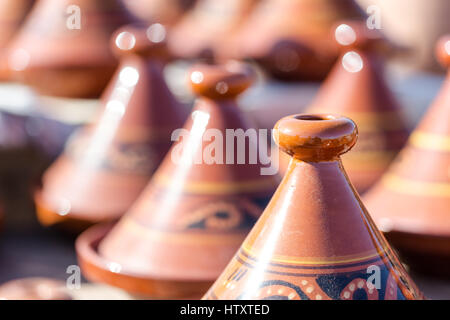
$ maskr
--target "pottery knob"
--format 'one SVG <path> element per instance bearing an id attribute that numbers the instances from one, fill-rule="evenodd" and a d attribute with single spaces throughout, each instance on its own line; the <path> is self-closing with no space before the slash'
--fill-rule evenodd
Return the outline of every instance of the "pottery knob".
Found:
<path id="1" fill-rule="evenodd" d="M 221 65 L 211 65 L 203 64 L 194 66 L 189 73 L 189 83 L 192 89 L 195 94 L 217 100 L 230 99 L 234 98 L 252 85 L 255 76 L 251 68 L 246 64 L 235 62 L 234 61 Z"/>
<path id="2" fill-rule="evenodd" d="M 168 56 L 168 52 L 166 42 L 166 29 L 163 25 L 156 23 L 149 26 L 137 25 L 129 25 L 122 27 L 115 32 L 112 37 L 112 48 L 116 55 L 120 57 L 132 54 L 147 57 L 158 57 L 165 58 Z"/>
<path id="3" fill-rule="evenodd" d="M 283 151 L 297 159 L 305 161 L 324 161 L 336 159 L 340 155 L 350 150 L 356 142 L 358 133 L 356 124 L 348 118 L 337 115 L 313 114 L 300 114 L 283 118 L 276 123 L 273 133 L 274 140 Z"/>
<path id="4" fill-rule="evenodd" d="M 439 61 L 445 68 L 449 68 L 450 66 L 450 35 L 446 35 L 442 37 L 441 37 L 438 42 L 436 48 L 436 55 Z"/>
<path id="5" fill-rule="evenodd" d="M 345 50 L 356 50 L 379 51 L 387 51 L 390 47 L 389 43 L 380 31 L 376 29 L 369 29 L 364 21 L 344 21 L 333 29 L 336 42 Z"/>

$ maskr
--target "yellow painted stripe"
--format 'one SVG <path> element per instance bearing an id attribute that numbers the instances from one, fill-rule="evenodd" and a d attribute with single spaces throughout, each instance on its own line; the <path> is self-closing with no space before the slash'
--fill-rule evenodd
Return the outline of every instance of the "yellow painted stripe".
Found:
<path id="1" fill-rule="evenodd" d="M 354 151 L 349 153 L 342 156 L 344 167 L 359 170 L 357 169 L 364 170 L 364 169 L 371 170 L 382 170 L 386 168 L 391 162 L 395 157 L 397 153 L 392 151 L 358 151 Z"/>
<path id="2" fill-rule="evenodd" d="M 331 258 L 319 258 L 311 259 L 295 257 L 281 256 L 275 256 L 271 258 L 270 262 L 275 263 L 285 263 L 297 265 L 329 265 L 345 263 L 361 262 L 369 259 L 377 257 L 384 254 L 383 250 L 379 252 L 371 250 L 373 251 L 365 252 L 356 255 L 342 256 Z M 246 244 L 242 244 L 242 249 L 250 256 L 254 257 L 258 256 L 250 248 L 246 247 Z"/>
<path id="3" fill-rule="evenodd" d="M 443 183 L 435 182 L 426 182 L 403 178 L 393 174 L 388 174 L 383 177 L 383 182 L 385 186 L 396 192 L 406 194 L 424 196 L 446 197 L 450 197 L 450 183 L 442 182 Z"/>
<path id="4" fill-rule="evenodd" d="M 411 136 L 409 142 L 414 146 L 423 149 L 433 150 L 437 151 L 450 152 L 450 137 L 448 136 L 437 134 L 415 131 Z"/>
<path id="5" fill-rule="evenodd" d="M 271 177 L 245 181 L 239 182 L 188 182 L 184 184 L 183 189 L 186 192 L 190 193 L 213 194 L 233 194 L 245 192 L 253 192 L 268 191 L 273 190 L 277 185 L 276 177 L 275 179 L 272 175 Z M 170 185 L 170 178 L 166 176 L 160 175 L 155 176 L 155 182 L 162 186 L 166 186 Z"/>
<path id="6" fill-rule="evenodd" d="M 351 119 L 357 123 L 359 133 L 366 133 L 382 131 L 393 131 L 404 130 L 407 128 L 401 118 L 401 114 L 397 112 L 388 111 L 386 112 L 342 112 L 342 115 Z M 322 113 L 336 113 L 336 110 L 327 110 L 318 108 L 313 110 Z"/>

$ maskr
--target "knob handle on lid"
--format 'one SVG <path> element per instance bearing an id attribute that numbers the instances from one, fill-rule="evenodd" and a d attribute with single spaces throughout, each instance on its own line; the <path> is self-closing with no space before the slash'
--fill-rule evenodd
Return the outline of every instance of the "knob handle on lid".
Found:
<path id="1" fill-rule="evenodd" d="M 390 44 L 380 31 L 376 29 L 369 29 L 364 21 L 343 21 L 334 28 L 334 37 L 337 43 L 345 50 L 352 50 L 383 51 L 388 51 L 392 47 Z"/>
<path id="2" fill-rule="evenodd" d="M 275 141 L 282 150 L 296 159 L 306 161 L 324 161 L 336 159 L 340 155 L 350 150 L 356 142 L 358 133 L 356 124 L 348 118 L 337 115 L 315 114 L 300 114 L 290 116 L 283 118 L 277 122 L 274 128 L 273 135 Z"/>
<path id="3" fill-rule="evenodd" d="M 253 70 L 245 64 L 232 61 L 225 64 L 217 65 L 211 65 L 203 64 L 194 66 L 189 73 L 189 83 L 195 94 L 217 100 L 234 98 L 251 86 L 255 77 Z"/>
<path id="4" fill-rule="evenodd" d="M 167 57 L 168 53 L 166 41 L 166 28 L 160 24 L 156 23 L 149 26 L 145 26 L 139 24 L 123 26 L 114 33 L 112 37 L 112 48 L 116 55 L 120 57 L 132 54 L 147 57 Z"/>

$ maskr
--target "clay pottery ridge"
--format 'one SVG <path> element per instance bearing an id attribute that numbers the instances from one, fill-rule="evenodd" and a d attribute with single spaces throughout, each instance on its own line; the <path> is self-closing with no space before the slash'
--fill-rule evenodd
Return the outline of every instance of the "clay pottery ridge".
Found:
<path id="1" fill-rule="evenodd" d="M 254 58 L 270 73 L 275 77 L 282 80 L 316 81 L 323 80 L 331 69 L 339 54 L 339 49 L 332 39 L 330 31 L 335 24 L 342 20 L 355 19 L 365 20 L 365 15 L 353 0 L 268 0 L 262 2 L 252 13 L 245 23 L 241 27 L 234 40 L 233 46 L 234 50 L 233 54 L 238 58 Z"/>
<path id="2" fill-rule="evenodd" d="M 194 4 L 196 0 L 124 0 L 125 4 L 132 13 L 145 21 L 161 23 L 167 26 L 171 26 L 177 23 L 181 18 Z"/>
<path id="3" fill-rule="evenodd" d="M 383 67 L 383 57 L 388 53 L 394 51 L 384 39 L 378 30 L 368 30 L 364 23 L 354 22 L 345 22 L 336 27 L 334 33 L 337 41 L 342 47 L 342 54 L 310 105 L 306 112 L 319 113 L 338 113 L 349 117 L 355 121 L 359 128 L 359 143 L 352 152 L 343 156 L 342 158 L 350 178 L 359 193 L 363 193 L 380 178 L 398 152 L 406 142 L 409 131 L 398 103 L 384 80 Z M 282 165 L 280 166 L 283 173 L 286 169 L 289 159 L 281 155 Z"/>
<path id="4" fill-rule="evenodd" d="M 230 58 L 230 42 L 255 5 L 260 0 L 198 0 L 194 8 L 185 15 L 171 30 L 169 37 L 169 48 L 174 56 L 183 59 L 194 59 L 199 58 L 220 60 Z"/>
<path id="5" fill-rule="evenodd" d="M 160 35 L 164 33 L 159 24 L 146 28 L 139 26 L 126 26 L 118 30 L 112 37 L 113 50 L 121 57 L 119 67 L 102 97 L 102 111 L 94 123 L 76 132 L 69 140 L 63 153 L 44 174 L 42 190 L 38 191 L 35 198 L 40 222 L 45 225 L 59 224 L 72 226 L 77 230 L 93 223 L 115 219 L 124 214 L 146 185 L 172 144 L 171 135 L 174 130 L 181 127 L 187 116 L 185 108 L 176 101 L 167 87 L 162 74 L 163 58 L 165 44 Z"/>
<path id="6" fill-rule="evenodd" d="M 8 56 L 8 62 L 13 78 L 31 86 L 40 93 L 45 95 L 75 98 L 96 98 L 101 94 L 116 69 L 118 62 L 110 50 L 109 43 L 112 33 L 123 25 L 138 22 L 136 18 L 129 13 L 120 0 L 40 0 L 33 8 L 24 25 L 12 41 Z"/>
<path id="7" fill-rule="evenodd" d="M 246 156 L 257 152 L 258 144 L 244 142 L 240 147 L 225 139 L 227 130 L 247 130 L 253 127 L 252 123 L 243 117 L 234 99 L 253 82 L 249 66 L 236 63 L 221 65 L 197 65 L 190 73 L 190 85 L 199 97 L 182 133 L 142 194 L 127 214 L 108 232 L 108 226 L 93 227 L 79 237 L 76 246 L 81 268 L 87 278 L 94 281 L 105 282 L 142 296 L 156 298 L 200 298 L 216 279 L 237 250 L 272 195 L 278 182 L 277 175 L 262 175 L 260 162 L 240 164 L 238 150 L 246 152 Z M 216 145 L 215 152 L 209 153 L 212 140 L 224 142 Z M 209 161 L 205 154 L 215 154 L 217 161 Z M 234 154 L 229 152 L 231 147 L 235 150 Z"/>
<path id="8" fill-rule="evenodd" d="M 274 138 L 280 149 L 291 156 L 289 169 L 267 207 L 235 256 L 204 298 L 209 299 L 287 299 L 292 300 L 411 299 L 421 299 L 422 295 L 405 271 L 392 249 L 372 221 L 347 176 L 339 156 L 350 150 L 355 143 L 358 135 L 355 123 L 349 119 L 338 115 L 322 114 L 301 114 L 282 118 L 274 127 Z M 378 282 L 374 283 L 374 273 Z"/>
<path id="9" fill-rule="evenodd" d="M 0 300 L 72 300 L 72 298 L 65 290 L 66 286 L 65 282 L 52 279 L 42 278 L 24 278 L 10 281 L 0 286 Z"/>
<path id="10" fill-rule="evenodd" d="M 447 77 L 439 94 L 417 127 L 410 136 L 408 143 L 382 178 L 364 197 L 364 201 L 367 205 L 376 223 L 395 247 L 400 251 L 411 268 L 432 274 L 450 276 L 450 72 Z M 444 66 L 448 69 L 450 65 L 450 35 L 440 40 L 437 47 L 437 55 Z"/>
<path id="11" fill-rule="evenodd" d="M 9 72 L 7 63 L 6 50 L 9 42 L 20 26 L 33 5 L 34 0 L 0 0 L 0 81 L 8 80 Z"/>

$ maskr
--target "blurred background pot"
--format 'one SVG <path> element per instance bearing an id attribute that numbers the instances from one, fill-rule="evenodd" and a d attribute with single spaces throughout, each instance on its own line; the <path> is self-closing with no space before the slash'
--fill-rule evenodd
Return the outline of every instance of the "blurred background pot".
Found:
<path id="1" fill-rule="evenodd" d="M 153 298 L 200 298 L 225 267 L 266 205 L 276 187 L 277 175 L 261 175 L 262 165 L 260 161 L 253 163 L 238 163 L 239 155 L 257 154 L 258 143 L 253 140 L 242 148 L 230 144 L 226 130 L 249 129 L 255 126 L 240 112 L 235 98 L 252 84 L 251 71 L 243 64 L 228 64 L 223 65 L 201 65 L 193 67 L 189 76 L 191 87 L 199 97 L 189 118 L 184 127 L 187 131 L 177 141 L 135 204 L 110 231 L 101 226 L 95 226 L 84 233 L 77 239 L 77 252 L 83 272 L 90 280 L 108 283 L 134 293 Z M 206 156 L 211 146 L 208 142 L 214 136 L 216 158 L 212 163 Z M 230 164 L 228 151 L 231 146 L 236 151 Z"/>
<path id="2" fill-rule="evenodd" d="M 121 61 L 120 66 L 102 97 L 102 111 L 93 124 L 75 133 L 69 141 L 64 152 L 44 174 L 42 190 L 38 191 L 35 197 L 39 219 L 44 225 L 63 224 L 75 225 L 74 229 L 97 222 L 114 220 L 120 217 L 131 206 L 145 186 L 172 144 L 171 135 L 174 130 L 181 127 L 187 115 L 185 107 L 179 104 L 172 95 L 166 85 L 162 74 L 163 60 L 167 54 L 163 37 L 151 42 L 149 35 L 153 32 L 160 32 L 158 23 L 156 30 L 152 25 L 148 28 L 137 26 L 128 26 L 116 32 L 112 38 L 113 45 Z"/>
<path id="3" fill-rule="evenodd" d="M 13 78 L 31 86 L 43 95 L 85 98 L 98 97 L 105 87 L 116 69 L 118 62 L 112 53 L 109 44 L 112 33 L 122 25 L 138 21 L 125 8 L 121 0 L 39 0 L 33 8 L 24 25 L 11 42 L 8 57 L 8 62 Z"/>

